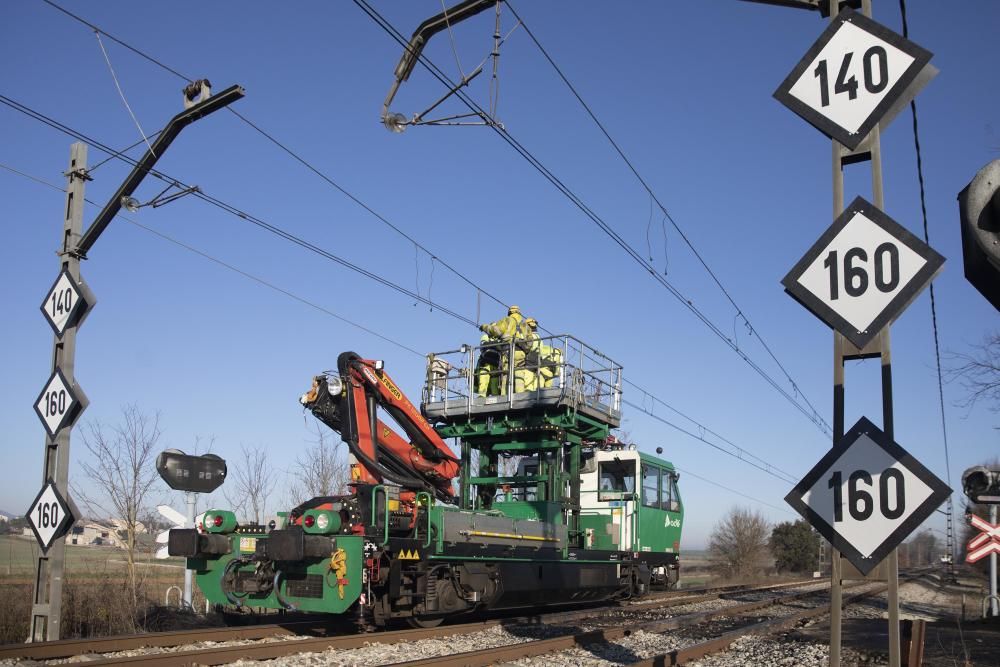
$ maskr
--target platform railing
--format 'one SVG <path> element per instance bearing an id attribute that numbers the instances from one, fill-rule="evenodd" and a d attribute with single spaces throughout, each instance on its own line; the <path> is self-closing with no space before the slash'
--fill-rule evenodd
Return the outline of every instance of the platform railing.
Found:
<path id="1" fill-rule="evenodd" d="M 457 349 L 427 355 L 426 376 L 421 400 L 426 404 L 442 404 L 447 413 L 471 413 L 481 404 L 494 406 L 505 403 L 509 407 L 531 400 L 532 395 L 549 398 L 555 395 L 566 401 L 613 415 L 621 412 L 622 367 L 607 356 L 570 335 L 555 335 L 531 340 L 489 341 L 476 346 L 464 345 Z"/>

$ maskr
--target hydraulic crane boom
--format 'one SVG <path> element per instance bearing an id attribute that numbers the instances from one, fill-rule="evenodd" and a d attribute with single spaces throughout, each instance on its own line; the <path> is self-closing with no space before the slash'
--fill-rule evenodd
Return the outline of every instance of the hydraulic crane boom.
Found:
<path id="1" fill-rule="evenodd" d="M 446 501 L 453 501 L 452 480 L 459 475 L 460 464 L 446 444 L 409 400 L 382 369 L 381 362 L 363 359 L 354 352 L 345 352 L 338 357 L 338 375 L 326 374 L 314 378 L 312 388 L 299 399 L 317 418 L 339 433 L 360 465 L 357 481 L 376 485 L 386 481 L 397 484 L 407 491 L 427 491 Z M 380 407 L 385 410 L 406 434 L 408 440 L 398 434 L 378 418 L 376 410 Z"/>

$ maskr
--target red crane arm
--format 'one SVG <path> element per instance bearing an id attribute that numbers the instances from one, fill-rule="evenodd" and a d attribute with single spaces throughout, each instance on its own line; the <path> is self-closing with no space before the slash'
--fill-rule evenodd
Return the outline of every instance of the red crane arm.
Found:
<path id="1" fill-rule="evenodd" d="M 349 352 L 339 355 L 338 365 L 341 387 L 332 387 L 325 376 L 315 377 L 312 389 L 301 400 L 322 421 L 339 432 L 363 468 L 362 480 L 369 483 L 394 482 L 409 490 L 427 490 L 446 500 L 453 499 L 452 480 L 460 473 L 460 464 L 446 444 L 392 380 L 381 368 L 381 364 Z M 407 438 L 401 436 L 379 419 L 376 413 L 379 407 L 385 410 L 406 434 Z"/>

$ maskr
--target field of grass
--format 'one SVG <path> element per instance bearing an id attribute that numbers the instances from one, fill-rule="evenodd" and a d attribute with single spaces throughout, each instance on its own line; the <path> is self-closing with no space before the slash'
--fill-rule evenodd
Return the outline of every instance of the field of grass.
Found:
<path id="1" fill-rule="evenodd" d="M 124 573 L 126 555 L 124 550 L 103 546 L 89 546 L 67 545 L 65 555 L 65 569 L 68 577 L 84 578 L 105 573 Z M 31 581 L 40 551 L 34 538 L 8 535 L 0 535 L 0 583 L 15 581 Z M 183 559 L 171 558 L 160 560 L 153 558 L 153 550 L 142 550 L 137 555 L 137 559 L 147 576 L 157 579 L 173 578 L 183 581 Z"/>
<path id="2" fill-rule="evenodd" d="M 154 549 L 141 550 L 137 555 L 139 580 L 139 601 L 134 601 L 126 584 L 126 551 L 112 547 L 67 545 L 62 610 L 64 637 L 94 636 L 155 629 L 157 606 L 163 604 L 167 590 L 174 585 L 183 589 L 184 567 L 183 559 L 175 558 L 159 560 L 153 557 Z M 0 633 L 0 643 L 21 642 L 27 637 L 35 568 L 39 550 L 34 537 L 0 535 Z M 194 603 L 203 609 L 204 599 L 196 589 Z M 180 593 L 173 591 L 170 598 L 171 605 L 177 604 Z"/>

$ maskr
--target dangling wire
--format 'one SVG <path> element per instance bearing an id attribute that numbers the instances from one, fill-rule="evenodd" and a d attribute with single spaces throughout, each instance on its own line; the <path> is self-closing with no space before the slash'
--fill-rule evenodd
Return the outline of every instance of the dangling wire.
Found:
<path id="1" fill-rule="evenodd" d="M 649 202 L 650 207 L 646 230 L 647 252 L 649 261 L 652 262 L 653 260 L 650 237 L 650 232 L 653 216 L 653 200 L 650 195 Z"/>
<path id="2" fill-rule="evenodd" d="M 452 49 L 461 78 L 464 79 L 465 77 L 464 71 L 461 64 L 456 45 L 453 32 L 451 26 L 448 16 L 448 11 L 446 6 L 444 0 L 441 0 L 442 12 L 444 16 L 451 44 Z"/>
<path id="3" fill-rule="evenodd" d="M 419 287 L 420 279 L 419 254 L 419 249 L 416 243 L 414 243 L 415 278 L 415 292 L 419 298 L 420 292 L 420 285 Z M 415 300 L 413 304 L 414 307 L 418 305 L 418 302 Z"/>
<path id="4" fill-rule="evenodd" d="M 663 275 L 668 276 L 669 257 L 668 252 L 668 239 L 666 225 L 666 213 L 664 209 L 664 215 L 661 221 L 661 225 L 664 249 L 664 264 Z"/>
<path id="5" fill-rule="evenodd" d="M 433 312 L 432 292 L 434 276 L 434 273 L 436 258 L 435 256 L 431 255 L 431 267 L 427 297 L 429 302 L 430 302 L 429 306 L 430 312 Z"/>
<path id="6" fill-rule="evenodd" d="M 142 129 L 140 124 L 125 97 L 109 58 L 108 54 L 101 39 L 100 33 L 96 29 L 94 33 L 120 96 L 128 112 L 145 142 L 150 153 L 155 155 L 148 139 Z"/>

